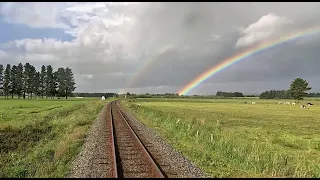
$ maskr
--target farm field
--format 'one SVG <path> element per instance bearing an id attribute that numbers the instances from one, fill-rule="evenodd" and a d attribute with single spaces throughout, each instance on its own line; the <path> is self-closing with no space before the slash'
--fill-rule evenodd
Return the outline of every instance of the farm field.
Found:
<path id="1" fill-rule="evenodd" d="M 250 98 L 245 99 L 153 99 L 136 99 L 126 100 L 121 102 L 124 107 L 131 112 L 141 121 L 145 124 L 154 129 L 180 152 L 196 164 L 196 165 L 215 177 L 320 177 L 320 103 L 319 99 L 313 99 L 309 98 L 299 103 L 295 106 L 289 105 L 278 104 L 278 102 L 295 102 L 292 100 L 263 100 Z M 314 106 L 304 109 L 299 108 L 302 104 L 306 104 L 310 101 Z M 250 104 L 254 101 L 257 104 Z M 243 103 L 248 101 L 248 105 Z M 141 107 L 136 106 L 139 103 Z"/>
<path id="2" fill-rule="evenodd" d="M 0 177 L 63 177 L 68 173 L 73 159 L 80 151 L 86 133 L 91 124 L 103 106 L 109 100 L 103 101 L 98 98 L 69 99 L 51 100 L 52 99 L 44 100 L 22 100 L 12 99 L 6 100 L 0 97 L 0 113 L 2 113 L 2 117 L 0 117 Z"/>

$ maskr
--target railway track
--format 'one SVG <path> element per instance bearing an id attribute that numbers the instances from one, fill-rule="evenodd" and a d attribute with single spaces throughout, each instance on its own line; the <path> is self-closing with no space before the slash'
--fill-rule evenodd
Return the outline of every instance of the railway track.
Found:
<path id="1" fill-rule="evenodd" d="M 115 101 L 112 101 L 110 107 L 110 120 L 108 125 L 110 130 L 110 136 L 109 140 L 111 156 L 111 166 L 112 164 L 111 173 L 112 178 L 148 178 L 146 177 L 155 178 L 165 178 L 166 176 L 157 163 L 152 157 L 137 135 L 127 121 L 125 117 L 119 109 Z"/>

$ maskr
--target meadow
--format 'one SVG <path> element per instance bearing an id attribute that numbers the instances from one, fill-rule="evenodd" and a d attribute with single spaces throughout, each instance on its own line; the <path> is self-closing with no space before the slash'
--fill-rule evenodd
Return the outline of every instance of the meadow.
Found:
<path id="1" fill-rule="evenodd" d="M 160 99 L 136 99 L 126 100 L 121 102 L 124 107 L 131 112 L 141 121 L 145 124 L 154 129 L 174 147 L 181 153 L 187 157 L 199 167 L 214 177 L 320 177 L 320 103 L 319 99 L 307 99 L 299 103 L 295 106 L 289 105 L 278 104 L 278 102 L 293 102 L 293 100 L 263 100 L 251 98 L 235 99 Z M 299 107 L 308 102 L 312 102 L 315 106 L 304 109 Z M 254 101 L 257 104 L 250 104 Z M 248 105 L 243 103 L 248 101 Z M 141 107 L 136 106 L 139 103 Z"/>
<path id="2" fill-rule="evenodd" d="M 63 177 L 69 172 L 72 161 L 80 151 L 87 131 L 103 106 L 109 100 L 101 101 L 100 98 L 69 99 L 43 100 L 39 99 L 35 100 L 24 100 L 12 99 L 6 100 L 2 97 L 0 100 L 0 171 L 0 178 L 9 177 Z"/>

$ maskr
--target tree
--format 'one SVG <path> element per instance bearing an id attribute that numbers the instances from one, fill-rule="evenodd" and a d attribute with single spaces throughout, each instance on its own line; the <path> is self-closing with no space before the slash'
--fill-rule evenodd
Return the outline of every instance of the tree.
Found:
<path id="1" fill-rule="evenodd" d="M 63 97 L 66 96 L 66 82 L 65 69 L 63 68 L 58 68 L 58 70 L 56 74 L 57 76 L 58 89 L 57 92 L 59 97 Z"/>
<path id="2" fill-rule="evenodd" d="M 0 91 L 3 91 L 3 82 L 4 84 L 3 79 L 4 81 L 3 76 L 3 72 L 4 68 L 2 64 L 0 64 Z"/>
<path id="3" fill-rule="evenodd" d="M 309 83 L 305 80 L 301 78 L 297 78 L 293 80 L 290 86 L 290 87 L 289 91 L 292 98 L 296 100 L 303 100 L 303 98 L 308 94 L 305 91 L 311 90 L 311 87 L 308 87 Z"/>
<path id="4" fill-rule="evenodd" d="M 7 64 L 5 71 L 4 82 L 3 89 L 5 96 L 6 100 L 10 92 L 11 80 L 11 68 L 10 64 Z"/>
<path id="5" fill-rule="evenodd" d="M 13 65 L 11 71 L 11 86 L 10 93 L 12 97 L 13 100 L 14 93 L 15 95 L 17 92 L 17 69 L 18 69 L 16 65 Z"/>
<path id="6" fill-rule="evenodd" d="M 54 72 L 52 77 L 51 92 L 50 90 L 51 94 L 51 96 L 54 100 L 54 98 L 57 94 L 58 82 L 57 83 L 58 79 L 58 75 L 57 72 L 58 71 Z"/>
<path id="7" fill-rule="evenodd" d="M 35 84 L 36 78 L 35 80 L 36 74 L 37 73 L 35 67 L 31 65 L 29 71 L 29 80 L 28 82 L 30 86 L 29 88 L 29 92 L 31 95 L 31 100 L 33 96 L 33 95 L 35 92 Z"/>
<path id="8" fill-rule="evenodd" d="M 46 92 L 46 68 L 43 64 L 41 68 L 40 79 L 40 85 L 39 90 L 41 94 L 43 100 L 43 97 Z"/>
<path id="9" fill-rule="evenodd" d="M 52 96 L 52 86 L 54 78 L 53 73 L 53 67 L 52 69 L 51 65 L 48 65 L 46 68 L 47 72 L 46 70 L 46 78 L 45 82 L 46 88 L 46 97 L 51 96 Z"/>
<path id="10" fill-rule="evenodd" d="M 30 71 L 31 65 L 28 63 L 27 62 L 24 66 L 23 81 L 23 96 L 24 100 L 27 92 L 28 94 L 30 91 L 31 86 L 32 82 L 30 75 Z"/>
<path id="11" fill-rule="evenodd" d="M 72 92 L 76 89 L 75 84 L 76 84 L 74 78 L 73 74 L 71 69 L 67 67 L 65 70 L 66 90 L 66 94 L 65 92 L 66 98 L 66 100 L 68 96 L 72 94 Z"/>
<path id="12" fill-rule="evenodd" d="M 35 96 L 35 100 L 37 96 L 41 95 L 40 90 L 40 72 L 35 72 L 34 78 L 33 79 L 32 92 L 33 92 Z"/>
<path id="13" fill-rule="evenodd" d="M 16 80 L 16 92 L 18 96 L 18 99 L 20 99 L 22 91 L 23 91 L 23 80 L 24 82 L 23 78 L 24 80 L 23 71 L 23 67 L 22 63 L 19 63 L 17 69 L 16 78 L 15 82 Z"/>

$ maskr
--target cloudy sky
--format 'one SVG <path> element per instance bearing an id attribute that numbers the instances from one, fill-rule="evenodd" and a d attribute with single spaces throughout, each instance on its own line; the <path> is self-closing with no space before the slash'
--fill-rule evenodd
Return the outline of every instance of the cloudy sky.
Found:
<path id="1" fill-rule="evenodd" d="M 51 64 L 55 70 L 59 67 L 69 67 L 73 70 L 77 85 L 76 92 L 115 92 L 154 93 L 177 92 L 185 85 L 206 70 L 214 66 L 226 58 L 259 43 L 299 30 L 320 25 L 320 2 L 280 2 L 276 3 L 266 2 L 261 3 L 249 2 L 196 2 L 172 3 L 166 2 L 138 3 L 112 3 L 108 2 L 90 3 L 61 2 L 53 3 L 22 3 L 8 2 L 0 4 L 0 64 L 15 64 L 28 62 L 35 65 L 39 70 L 41 65 Z M 214 94 L 218 91 L 240 91 L 246 93 L 258 93 L 271 89 L 287 89 L 294 78 L 301 77 L 309 81 L 312 91 L 320 92 L 320 50 L 320 33 L 315 35 L 306 37 L 263 52 L 242 61 L 213 76 L 191 91 L 190 94 Z"/>

